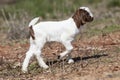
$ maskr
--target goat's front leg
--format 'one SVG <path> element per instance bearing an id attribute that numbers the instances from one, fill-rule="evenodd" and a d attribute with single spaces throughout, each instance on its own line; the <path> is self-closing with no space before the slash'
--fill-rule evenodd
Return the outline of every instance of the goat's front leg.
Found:
<path id="1" fill-rule="evenodd" d="M 72 42 L 66 42 L 68 41 L 64 42 L 63 41 L 63 45 L 64 45 L 66 49 L 67 50 L 61 53 L 60 54 L 58 57 L 58 59 L 60 59 L 64 57 L 66 55 L 68 55 L 68 63 L 73 63 L 74 61 L 71 57 L 71 52 L 73 48 L 72 44 L 70 43 Z"/>
<path id="2" fill-rule="evenodd" d="M 68 56 L 68 61 L 69 65 L 70 63 L 74 63 L 74 61 L 71 56 L 71 53 L 69 53 Z"/>

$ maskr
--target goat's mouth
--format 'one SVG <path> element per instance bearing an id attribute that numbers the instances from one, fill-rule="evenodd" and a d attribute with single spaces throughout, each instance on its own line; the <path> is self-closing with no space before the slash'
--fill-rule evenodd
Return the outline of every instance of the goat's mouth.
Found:
<path id="1" fill-rule="evenodd" d="M 88 22 L 92 22 L 94 18 L 92 17 L 86 17 L 88 18 L 83 18 L 85 19 L 81 20 L 81 25 L 83 25 L 87 23 Z"/>
<path id="2" fill-rule="evenodd" d="M 94 17 L 91 17 L 90 21 L 93 21 L 94 19 Z"/>
<path id="3" fill-rule="evenodd" d="M 91 22 L 95 19 L 93 17 L 89 17 L 86 21 L 89 22 Z"/>

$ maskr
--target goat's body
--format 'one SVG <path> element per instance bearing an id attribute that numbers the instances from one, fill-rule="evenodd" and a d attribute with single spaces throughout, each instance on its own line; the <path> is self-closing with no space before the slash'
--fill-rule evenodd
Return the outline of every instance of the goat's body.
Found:
<path id="1" fill-rule="evenodd" d="M 32 36 L 30 39 L 30 47 L 27 53 L 26 52 L 26 57 L 23 63 L 22 71 L 23 69 L 23 71 L 27 71 L 27 67 L 30 59 L 33 55 L 35 55 L 37 59 L 40 66 L 44 68 L 48 68 L 48 67 L 43 60 L 41 56 L 41 50 L 46 42 L 55 41 L 60 42 L 65 46 L 66 50 L 67 51 L 65 51 L 61 53 L 60 52 L 60 57 L 58 58 L 61 58 L 68 54 L 69 58 L 69 63 L 73 62 L 73 61 L 68 53 L 70 53 L 73 48 L 71 44 L 71 43 L 74 39 L 75 35 L 79 33 L 79 29 L 77 29 L 76 25 L 72 18 L 66 19 L 68 20 L 58 21 L 52 21 L 40 22 L 36 24 L 37 20 L 37 18 L 34 19 L 30 22 L 29 27 L 32 27 L 33 32 L 34 30 L 34 35 L 35 39 L 32 39 Z"/>
<path id="2" fill-rule="evenodd" d="M 41 22 L 33 26 L 33 28 L 35 35 L 36 38 L 40 38 L 44 37 L 46 41 L 54 41 L 61 42 L 65 39 L 70 40 L 72 41 L 74 37 L 79 31 L 76 26 L 72 18 L 70 18 L 70 19 L 62 21 L 53 21 Z"/>

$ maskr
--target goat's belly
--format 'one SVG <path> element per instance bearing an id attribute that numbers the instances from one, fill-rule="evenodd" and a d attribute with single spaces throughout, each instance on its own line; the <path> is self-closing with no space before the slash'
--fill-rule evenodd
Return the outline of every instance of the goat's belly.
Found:
<path id="1" fill-rule="evenodd" d="M 61 40 L 60 36 L 47 36 L 47 40 L 48 42 L 55 41 L 60 42 Z"/>

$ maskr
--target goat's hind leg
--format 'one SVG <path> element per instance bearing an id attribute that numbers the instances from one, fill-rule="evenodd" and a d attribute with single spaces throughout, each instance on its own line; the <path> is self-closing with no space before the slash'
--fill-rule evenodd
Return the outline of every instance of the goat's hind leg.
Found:
<path id="1" fill-rule="evenodd" d="M 39 64 L 39 66 L 40 66 L 45 69 L 49 68 L 48 67 L 48 66 L 44 61 L 41 55 L 39 54 L 42 52 L 38 51 L 37 51 L 35 55 Z"/>
<path id="2" fill-rule="evenodd" d="M 48 66 L 44 61 L 41 55 L 41 50 L 43 47 L 45 42 L 43 41 L 45 40 L 36 40 L 36 49 L 35 53 L 34 53 L 40 66 L 44 68 L 45 69 L 49 68 L 48 67 Z"/>
<path id="3" fill-rule="evenodd" d="M 24 73 L 28 71 L 27 68 L 30 60 L 33 55 L 33 46 L 31 45 L 29 49 L 26 53 L 26 57 L 25 58 L 22 66 L 22 70 Z"/>

